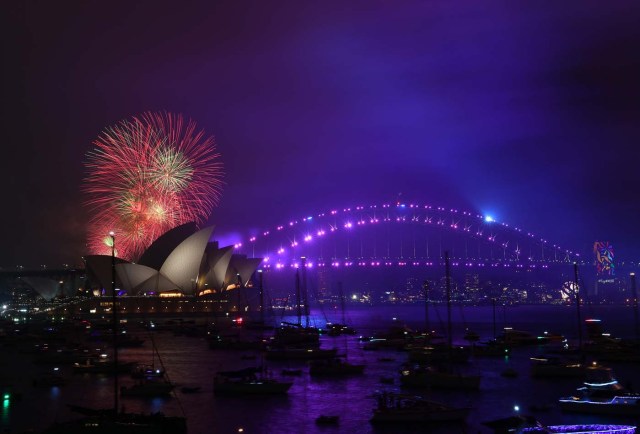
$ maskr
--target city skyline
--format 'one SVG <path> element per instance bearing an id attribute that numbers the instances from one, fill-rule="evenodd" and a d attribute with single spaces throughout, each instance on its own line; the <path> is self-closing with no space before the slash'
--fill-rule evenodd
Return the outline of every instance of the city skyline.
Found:
<path id="1" fill-rule="evenodd" d="M 400 5 L 369 3 L 306 5 L 286 1 L 277 5 L 196 2 L 180 8 L 168 2 L 135 4 L 21 4 L 10 6 L 4 47 L 10 67 L 2 89 L 6 142 L 11 150 L 3 160 L 5 208 L 2 219 L 1 266 L 76 263 L 85 252 L 87 211 L 81 206 L 84 156 L 104 128 L 145 111 L 181 112 L 215 138 L 226 173 L 222 197 L 207 223 L 217 225 L 216 232 L 231 239 L 335 207 L 379 201 L 414 200 L 491 215 L 576 250 L 590 250 L 594 241 L 611 241 L 621 258 L 638 262 L 640 233 L 636 226 L 640 180 L 634 147 L 640 137 L 637 121 L 640 97 L 638 53 L 640 33 L 636 25 L 640 10 L 633 2 L 496 5 L 404 3 Z"/>

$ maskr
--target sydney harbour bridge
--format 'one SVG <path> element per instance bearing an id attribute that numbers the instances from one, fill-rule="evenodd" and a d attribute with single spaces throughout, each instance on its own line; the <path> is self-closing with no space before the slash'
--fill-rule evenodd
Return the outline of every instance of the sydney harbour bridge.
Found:
<path id="1" fill-rule="evenodd" d="M 323 287 L 335 287 L 338 281 L 351 291 L 397 287 L 412 279 L 420 281 L 431 279 L 435 282 L 444 275 L 444 255 L 446 251 L 451 260 L 453 278 L 462 281 L 466 279 L 490 279 L 504 281 L 515 278 L 524 281 L 552 282 L 560 290 L 563 283 L 573 278 L 573 263 L 577 264 L 591 282 L 595 276 L 595 268 L 590 255 L 583 255 L 520 227 L 497 221 L 490 216 L 460 209 L 415 203 L 395 202 L 330 209 L 320 213 L 305 215 L 249 235 L 234 245 L 236 252 L 264 258 L 261 267 L 274 287 L 292 287 L 295 271 L 303 265 L 312 285 L 322 292 Z"/>
<path id="2" fill-rule="evenodd" d="M 580 254 L 518 227 L 495 221 L 492 217 L 457 209 L 410 203 L 399 203 L 349 207 L 301 217 L 252 235 L 236 243 L 235 248 L 239 252 L 264 258 L 263 268 L 279 270 L 299 266 L 301 256 L 306 258 L 307 267 L 430 267 L 440 265 L 447 250 L 455 266 L 471 268 L 495 267 L 529 269 L 544 268 L 559 264 L 583 263 Z"/>
<path id="3" fill-rule="evenodd" d="M 293 289 L 296 270 L 303 266 L 312 291 L 333 292 L 338 284 L 351 292 L 371 290 L 378 291 L 405 285 L 407 281 L 421 282 L 429 279 L 436 283 L 444 274 L 444 256 L 446 251 L 451 259 L 452 276 L 455 281 L 473 280 L 477 281 L 499 280 L 500 284 L 515 279 L 521 282 L 551 282 L 559 289 L 566 280 L 572 280 L 574 263 L 579 265 L 583 274 L 595 277 L 595 268 L 590 255 L 583 255 L 522 228 L 497 221 L 490 216 L 459 209 L 415 203 L 394 202 L 329 209 L 320 213 L 305 215 L 248 235 L 234 244 L 234 253 L 261 258 L 260 270 L 269 288 L 277 292 L 290 294 Z M 69 271 L 52 269 L 36 271 L 37 277 L 53 276 L 62 287 Z M 28 270 L 6 271 L 1 278 L 5 280 L 23 276 L 28 283 L 31 274 Z"/>

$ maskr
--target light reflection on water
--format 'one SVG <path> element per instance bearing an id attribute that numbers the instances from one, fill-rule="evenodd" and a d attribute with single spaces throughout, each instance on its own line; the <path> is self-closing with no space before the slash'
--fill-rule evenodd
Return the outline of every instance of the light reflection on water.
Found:
<path id="1" fill-rule="evenodd" d="M 416 427 L 374 427 L 368 422 L 375 404 L 374 393 L 379 390 L 399 391 L 398 378 L 400 366 L 406 359 L 406 353 L 393 350 L 366 351 L 356 337 L 322 337 L 322 347 L 335 347 L 355 363 L 366 363 L 365 375 L 344 379 L 311 379 L 305 362 L 272 362 L 242 359 L 250 351 L 211 351 L 204 339 L 175 336 L 169 332 L 155 332 L 155 342 L 170 378 L 178 385 L 175 397 L 156 399 L 122 398 L 121 403 L 127 411 L 162 412 L 166 414 L 180 414 L 182 408 L 187 416 L 190 434 L 235 433 L 242 427 L 244 433 L 403 433 L 416 432 Z M 530 406 L 551 404 L 550 410 L 533 414 L 546 424 L 603 422 L 602 418 L 561 413 L 555 405 L 558 397 L 572 393 L 581 381 L 570 379 L 534 380 L 529 377 L 529 357 L 544 350 L 535 347 L 517 349 L 508 357 L 480 359 L 462 369 L 483 374 L 480 391 L 409 391 L 432 399 L 473 408 L 466 426 L 435 426 L 427 432 L 442 434 L 489 432 L 480 422 L 514 415 L 518 405 L 520 414 L 531 414 Z M 113 382 L 109 376 L 73 375 L 68 367 L 61 368 L 70 383 L 62 388 L 37 389 L 30 386 L 30 378 L 37 369 L 24 354 L 12 350 L 10 358 L 2 356 L 25 398 L 9 408 L 3 406 L 2 427 L 11 426 L 17 432 L 29 428 L 42 428 L 54 420 L 63 420 L 74 416 L 66 406 L 70 404 L 104 407 L 112 406 Z M 262 362 L 277 376 L 285 368 L 301 368 L 305 373 L 299 377 L 287 377 L 295 382 L 288 396 L 268 397 L 220 397 L 213 394 L 213 376 L 216 371 L 236 369 L 258 365 Z M 498 330 L 506 325 L 536 333 L 547 330 L 561 332 L 571 337 L 577 333 L 573 307 L 518 307 L 501 309 L 497 316 Z M 422 327 L 424 323 L 424 306 L 350 308 L 345 315 L 348 323 L 357 328 L 360 335 L 387 330 L 394 316 L 414 327 Z M 452 309 L 455 340 L 461 343 L 465 328 L 471 328 L 485 340 L 493 336 L 492 307 Z M 633 332 L 633 312 L 628 308 L 594 307 L 584 315 L 600 317 L 608 330 L 619 336 Z M 141 348 L 128 348 L 121 351 L 121 360 L 152 361 L 149 341 Z M 640 374 L 634 365 L 613 365 L 620 379 L 640 385 Z M 322 327 L 326 321 L 341 322 L 341 313 L 336 309 L 312 314 L 311 323 Z M 445 308 L 441 306 L 430 312 L 431 327 L 444 332 Z M 321 415 L 339 415 L 339 427 L 316 426 L 315 418 Z M 184 394 L 179 389 L 184 385 L 202 387 L 199 393 Z M 507 368 L 513 368 L 520 374 L 515 378 L 502 377 L 501 372 Z M 123 375 L 119 382 L 125 387 L 135 381 Z M 394 377 L 394 384 L 381 384 L 381 377 Z M 284 317 L 277 320 L 290 320 L 295 318 Z"/>

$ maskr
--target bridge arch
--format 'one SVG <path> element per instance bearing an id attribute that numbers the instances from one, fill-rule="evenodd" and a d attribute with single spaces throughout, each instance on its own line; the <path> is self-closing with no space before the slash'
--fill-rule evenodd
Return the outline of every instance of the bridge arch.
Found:
<path id="1" fill-rule="evenodd" d="M 354 266 L 431 266 L 441 264 L 444 250 L 448 250 L 455 266 L 472 267 L 494 267 L 545 268 L 554 263 L 581 262 L 580 255 L 531 232 L 504 222 L 498 222 L 484 215 L 454 208 L 413 203 L 396 202 L 329 209 L 324 212 L 304 216 L 249 236 L 235 244 L 236 250 L 254 256 L 263 256 L 265 268 L 280 269 L 299 266 L 301 257 L 308 257 L 307 266 L 329 267 Z"/>

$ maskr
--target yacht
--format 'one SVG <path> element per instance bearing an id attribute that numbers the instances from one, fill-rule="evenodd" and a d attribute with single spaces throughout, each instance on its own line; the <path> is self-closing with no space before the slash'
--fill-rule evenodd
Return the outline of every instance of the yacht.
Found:
<path id="1" fill-rule="evenodd" d="M 218 372 L 214 378 L 214 393 L 221 395 L 263 395 L 286 394 L 292 385 L 292 382 L 280 381 L 264 375 L 261 368 L 246 368 L 241 370 Z"/>
<path id="2" fill-rule="evenodd" d="M 531 357 L 531 376 L 535 378 L 563 378 L 572 377 L 582 378 L 585 376 L 586 368 L 585 364 L 575 360 L 568 360 L 555 356 L 547 356 L 543 357 Z"/>
<path id="3" fill-rule="evenodd" d="M 310 367 L 309 374 L 312 376 L 324 376 L 331 377 L 355 375 L 362 374 L 366 365 L 362 364 L 352 364 L 338 357 L 333 357 L 335 358 L 314 360 L 310 362 Z"/>
<path id="4" fill-rule="evenodd" d="M 578 388 L 578 393 L 572 396 L 560 398 L 559 403 L 562 410 L 568 412 L 623 416 L 640 416 L 640 394 L 630 393 L 616 380 L 611 369 L 599 366 L 592 366 L 587 369 L 587 379 L 584 383 L 583 387 Z"/>
<path id="5" fill-rule="evenodd" d="M 400 383 L 404 386 L 425 388 L 426 387 L 450 389 L 478 390 L 480 386 L 481 375 L 469 375 L 456 373 L 444 367 L 437 369 L 432 366 L 414 366 L 412 367 L 407 367 L 401 371 Z"/>
<path id="6" fill-rule="evenodd" d="M 377 406 L 373 412 L 373 416 L 370 421 L 372 423 L 397 423 L 452 422 L 462 422 L 467 418 L 470 408 L 464 407 L 454 407 L 425 399 L 421 397 L 402 394 L 390 393 L 383 392 L 377 396 Z"/>

